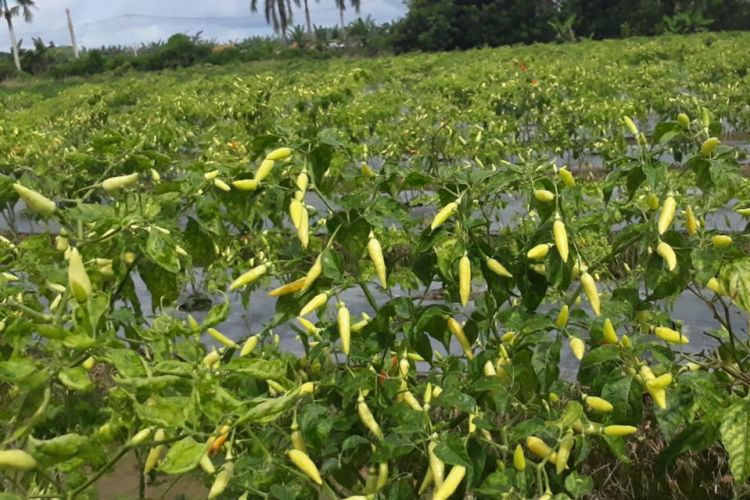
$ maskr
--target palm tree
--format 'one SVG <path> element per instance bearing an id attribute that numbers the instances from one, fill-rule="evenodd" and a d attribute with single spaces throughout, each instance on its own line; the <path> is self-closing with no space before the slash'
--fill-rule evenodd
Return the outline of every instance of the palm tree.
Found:
<path id="1" fill-rule="evenodd" d="M 9 0 L 0 0 L 0 11 L 5 18 L 8 26 L 14 60 L 17 71 L 21 72 L 20 60 L 18 52 L 18 46 L 14 29 L 13 27 L 12 18 L 22 12 L 25 22 L 31 22 L 33 15 L 30 8 L 35 7 L 34 0 L 15 0 L 15 5 L 12 7 L 9 6 Z"/>
<path id="2" fill-rule="evenodd" d="M 338 8 L 340 16 L 340 23 L 342 32 L 342 36 L 345 36 L 345 32 L 344 11 L 346 7 L 346 0 L 335 0 L 336 6 Z M 361 3 L 360 0 L 350 0 L 350 5 L 355 8 L 355 12 L 359 15 Z"/>
<path id="3" fill-rule="evenodd" d="M 287 37 L 286 31 L 292 22 L 292 0 L 264 0 L 264 11 L 267 22 L 271 25 L 276 34 L 280 34 L 283 40 L 286 41 Z M 251 0 L 251 11 L 254 13 L 258 11 L 258 0 Z M 300 0 L 293 0 L 295 5 L 300 6 Z"/>
<path id="4" fill-rule="evenodd" d="M 306 25 L 308 34 L 311 35 L 313 31 L 312 29 L 311 18 L 309 8 L 309 0 L 303 0 L 304 4 L 304 8 L 306 21 Z M 299 0 L 296 0 L 297 5 L 299 6 Z M 317 3 L 320 0 L 316 0 Z"/>

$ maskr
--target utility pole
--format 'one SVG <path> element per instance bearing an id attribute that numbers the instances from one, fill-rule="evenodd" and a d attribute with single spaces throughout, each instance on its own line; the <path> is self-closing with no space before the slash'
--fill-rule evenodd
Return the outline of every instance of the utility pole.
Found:
<path id="1" fill-rule="evenodd" d="M 66 12 L 68 27 L 71 39 L 72 46 L 73 48 L 74 58 L 77 59 L 79 58 L 79 54 L 78 47 L 76 41 L 73 25 L 70 13 L 70 10 L 66 8 Z"/>

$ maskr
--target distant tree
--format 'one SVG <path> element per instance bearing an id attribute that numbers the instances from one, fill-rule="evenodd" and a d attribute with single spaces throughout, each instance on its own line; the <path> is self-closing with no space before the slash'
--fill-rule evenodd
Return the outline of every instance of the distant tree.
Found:
<path id="1" fill-rule="evenodd" d="M 14 61 L 17 71 L 21 72 L 21 67 L 18 49 L 18 44 L 13 25 L 12 18 L 22 14 L 26 22 L 31 22 L 33 18 L 31 8 L 35 7 L 33 0 L 15 0 L 15 4 L 12 8 L 9 4 L 9 0 L 0 0 L 0 11 L 5 18 L 8 26 Z"/>
<path id="2" fill-rule="evenodd" d="M 345 27 L 344 12 L 346 8 L 346 0 L 335 0 L 336 7 L 339 11 L 340 19 L 340 26 L 342 31 L 342 35 L 345 35 Z M 350 6 L 354 8 L 356 13 L 359 14 L 361 5 L 361 0 L 350 0 Z"/>
<path id="3" fill-rule="evenodd" d="M 554 37 L 554 31 L 548 22 L 559 14 L 559 7 L 554 1 L 548 0 L 409 0 L 408 5 L 409 10 L 406 17 L 395 25 L 394 48 L 398 51 L 420 50 L 433 51 L 464 49 L 486 45 L 493 46 L 516 43 L 529 43 L 537 41 L 551 41 Z"/>
<path id="4" fill-rule="evenodd" d="M 263 0 L 264 12 L 267 22 L 272 26 L 273 30 L 276 34 L 281 35 L 282 39 L 286 42 L 288 29 L 292 24 L 292 0 Z M 251 0 L 251 11 L 254 13 L 258 11 L 259 0 Z M 294 0 L 294 3 L 299 6 L 301 0 Z"/>
<path id="5" fill-rule="evenodd" d="M 312 35 L 313 34 L 313 30 L 311 21 L 311 17 L 309 9 L 309 0 L 303 0 L 307 31 L 308 35 Z M 299 0 L 296 0 L 297 4 L 298 6 L 299 4 Z M 319 2 L 319 0 L 314 1 Z"/>

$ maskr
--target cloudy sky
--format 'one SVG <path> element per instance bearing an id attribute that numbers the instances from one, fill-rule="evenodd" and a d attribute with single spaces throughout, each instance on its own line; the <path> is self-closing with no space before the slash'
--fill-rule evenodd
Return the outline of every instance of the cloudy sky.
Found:
<path id="1" fill-rule="evenodd" d="M 172 33 L 181 32 L 192 34 L 202 30 L 204 38 L 220 41 L 238 40 L 251 36 L 266 35 L 272 33 L 261 12 L 252 15 L 249 8 L 250 0 L 37 0 L 33 23 L 24 23 L 22 18 L 16 18 L 17 37 L 24 39 L 23 47 L 29 47 L 32 37 L 41 37 L 45 42 L 52 41 L 59 45 L 69 44 L 65 14 L 66 7 L 71 10 L 79 45 L 88 48 L 106 45 L 130 45 L 167 39 Z M 403 16 L 406 10 L 402 0 L 361 0 L 360 16 L 365 17 L 369 15 L 378 22 L 391 21 Z M 309 0 L 313 24 L 330 26 L 338 23 L 338 14 L 334 0 Z M 7 51 L 10 46 L 8 36 L 3 24 L 0 28 L 0 51 Z M 304 15 L 301 10 L 294 13 L 294 24 L 304 25 Z M 347 23 L 356 18 L 355 10 L 348 8 L 345 14 Z"/>

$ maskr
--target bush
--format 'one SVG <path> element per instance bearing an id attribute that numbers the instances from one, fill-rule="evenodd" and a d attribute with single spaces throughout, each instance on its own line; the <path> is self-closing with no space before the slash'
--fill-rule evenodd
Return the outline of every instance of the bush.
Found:
<path id="1" fill-rule="evenodd" d="M 135 59 L 134 63 L 135 67 L 150 70 L 175 69 L 175 68 L 191 66 L 197 63 L 206 61 L 211 53 L 211 49 L 208 45 L 199 43 L 194 39 L 184 34 L 176 34 L 171 36 L 165 45 L 159 48 L 154 52 Z"/>

